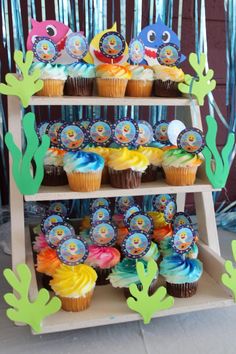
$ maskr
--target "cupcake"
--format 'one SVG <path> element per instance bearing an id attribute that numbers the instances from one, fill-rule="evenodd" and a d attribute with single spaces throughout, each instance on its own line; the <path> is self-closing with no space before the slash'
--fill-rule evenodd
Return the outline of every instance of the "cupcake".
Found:
<path id="1" fill-rule="evenodd" d="M 100 147 L 93 147 L 84 149 L 84 151 L 88 152 L 92 152 L 97 154 L 103 157 L 104 159 L 104 167 L 102 173 L 102 179 L 101 184 L 108 184 L 109 182 L 109 178 L 108 167 L 107 165 L 110 152 L 112 149 L 110 148 L 102 147 L 98 146 Z"/>
<path id="2" fill-rule="evenodd" d="M 124 227 L 118 227 L 117 230 L 117 238 L 116 243 L 118 246 L 122 246 L 121 245 L 124 240 L 124 239 L 128 234 L 129 233 L 128 228 Z"/>
<path id="3" fill-rule="evenodd" d="M 65 153 L 65 151 L 57 148 L 49 148 L 46 153 L 44 160 L 44 176 L 43 178 L 42 185 L 49 186 L 57 186 L 64 185 L 68 184 L 68 182 L 66 174 L 63 168 L 63 160 Z"/>
<path id="4" fill-rule="evenodd" d="M 123 148 L 117 149 L 112 151 L 109 156 L 108 164 L 110 179 L 110 183 L 112 187 L 119 188 L 136 188 L 140 187 L 142 174 L 145 171 L 149 164 L 148 158 L 139 152 L 132 150 L 127 149 L 129 148 Z"/>
<path id="5" fill-rule="evenodd" d="M 67 265 L 61 264 L 55 273 L 54 272 L 53 278 L 50 282 L 51 287 L 55 293 L 60 299 L 62 303 L 62 309 L 66 311 L 78 312 L 87 309 L 90 305 L 92 298 L 96 282 L 97 275 L 93 268 L 89 266 L 84 264 L 80 264 L 72 267 Z"/>
<path id="6" fill-rule="evenodd" d="M 95 66 L 90 64 L 78 62 L 77 64 L 76 62 L 72 64 L 67 66 L 67 79 L 65 83 L 64 94 L 70 96 L 92 96 L 93 94 L 93 85 L 95 78 Z"/>
<path id="7" fill-rule="evenodd" d="M 33 242 L 33 250 L 37 253 L 38 253 L 42 250 L 48 247 L 48 243 L 47 242 L 44 234 L 42 233 L 40 233 L 40 234 L 36 236 L 34 241 Z"/>
<path id="8" fill-rule="evenodd" d="M 51 290 L 49 283 L 53 274 L 54 274 L 56 270 L 60 265 L 61 263 L 57 255 L 56 250 L 55 250 L 48 247 L 46 248 L 41 249 L 41 250 L 37 255 L 37 260 L 36 269 L 39 273 L 43 273 L 42 280 L 42 286 L 48 290 Z"/>
<path id="9" fill-rule="evenodd" d="M 145 254 L 146 255 L 142 257 L 143 260 L 148 262 L 149 260 L 154 259 L 156 261 L 158 260 L 160 256 L 160 252 L 157 245 L 155 244 L 157 243 L 151 242 L 151 245 L 149 251 Z"/>
<path id="10" fill-rule="evenodd" d="M 203 162 L 201 158 L 194 154 L 189 153 L 181 149 L 177 148 L 166 151 L 163 155 L 163 159 L 162 166 L 164 170 L 167 184 L 172 185 L 178 186 L 193 185 L 195 181 L 196 177 L 196 173 L 198 168 L 201 164 Z"/>
<path id="11" fill-rule="evenodd" d="M 86 263 L 95 269 L 98 276 L 97 283 L 97 285 L 105 285 L 109 283 L 109 280 L 107 280 L 108 275 L 109 275 L 112 270 L 112 269 L 120 260 L 120 253 L 116 248 L 112 247 L 105 247 L 94 245 L 90 245 L 89 248 L 89 254 Z"/>
<path id="12" fill-rule="evenodd" d="M 126 88 L 129 78 L 130 80 L 131 75 L 130 71 L 125 66 L 113 64 L 102 64 L 97 66 L 96 71 L 96 82 L 97 86 L 98 96 L 105 97 L 124 97 L 125 95 Z"/>
<path id="13" fill-rule="evenodd" d="M 147 157 L 149 161 L 149 165 L 145 171 L 142 175 L 142 182 L 148 182 L 155 181 L 157 178 L 157 172 L 159 167 L 160 169 L 162 162 L 163 151 L 161 149 L 154 147 L 146 147 L 140 146 L 138 150 L 139 152 L 143 154 Z"/>
<path id="14" fill-rule="evenodd" d="M 154 73 L 154 91 L 156 96 L 165 97 L 172 97 L 181 96 L 181 92 L 178 89 L 178 85 L 179 83 L 184 81 L 184 72 L 180 68 L 161 65 L 155 65 L 154 67 L 153 65 Z"/>
<path id="15" fill-rule="evenodd" d="M 168 225 L 168 224 L 165 219 L 164 214 L 163 212 L 155 211 L 148 211 L 147 214 L 151 217 L 153 221 L 153 225 L 154 229 L 159 229 Z"/>
<path id="16" fill-rule="evenodd" d="M 164 239 L 173 235 L 173 231 L 172 226 L 171 224 L 167 224 L 164 226 L 153 230 L 152 240 L 156 242 L 158 245 Z"/>
<path id="17" fill-rule="evenodd" d="M 89 192 L 94 191 L 99 189 L 101 184 L 102 171 L 104 166 L 104 159 L 99 155 L 94 153 L 90 153 L 82 151 L 75 152 L 69 152 L 65 154 L 64 159 L 64 169 L 66 172 L 70 188 L 74 191 L 83 192 Z"/>
<path id="18" fill-rule="evenodd" d="M 144 65 L 129 65 L 128 68 L 129 69 L 131 73 L 131 77 L 127 84 L 126 93 L 127 96 L 136 97 L 147 97 L 151 96 L 152 92 L 153 82 L 154 77 L 153 76 L 153 71 L 151 67 Z"/>
<path id="19" fill-rule="evenodd" d="M 50 97 L 57 96 L 63 96 L 64 85 L 67 78 L 66 67 L 66 66 L 59 64 L 52 64 L 46 63 L 48 64 L 40 63 L 34 63 L 31 68 L 32 72 L 35 68 L 39 68 L 41 73 L 40 75 L 40 79 L 43 80 L 43 84 L 44 84 L 42 89 L 36 93 L 36 95 L 41 96 L 46 96 Z"/>

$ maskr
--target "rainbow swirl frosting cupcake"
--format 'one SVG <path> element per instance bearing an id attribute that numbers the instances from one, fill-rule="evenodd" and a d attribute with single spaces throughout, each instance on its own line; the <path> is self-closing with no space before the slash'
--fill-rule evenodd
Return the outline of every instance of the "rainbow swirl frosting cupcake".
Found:
<path id="1" fill-rule="evenodd" d="M 88 152 L 92 152 L 97 154 L 103 157 L 104 159 L 104 168 L 102 174 L 102 184 L 108 184 L 109 182 L 109 177 L 108 168 L 107 163 L 108 165 L 109 156 L 112 150 L 114 150 L 115 149 L 104 147 L 100 147 L 101 146 L 97 147 L 93 147 L 85 148 L 84 151 Z"/>
<path id="2" fill-rule="evenodd" d="M 157 173 L 158 167 L 161 167 L 162 161 L 163 153 L 162 149 L 155 147 L 147 147 L 139 146 L 138 151 L 147 157 L 149 161 L 149 165 L 145 172 L 142 176 L 142 181 L 145 182 L 155 181 L 157 178 Z"/>
<path id="3" fill-rule="evenodd" d="M 126 94 L 127 96 L 136 97 L 147 97 L 151 96 L 153 84 L 153 71 L 151 67 L 143 65 L 129 65 L 128 68 L 129 69 L 131 73 L 131 77 L 127 85 Z"/>
<path id="4" fill-rule="evenodd" d="M 70 65 L 67 66 L 67 72 L 68 76 L 65 85 L 65 94 L 71 96 L 91 96 L 93 93 L 93 85 L 96 74 L 94 65 L 80 62 L 78 63 L 74 63 Z"/>

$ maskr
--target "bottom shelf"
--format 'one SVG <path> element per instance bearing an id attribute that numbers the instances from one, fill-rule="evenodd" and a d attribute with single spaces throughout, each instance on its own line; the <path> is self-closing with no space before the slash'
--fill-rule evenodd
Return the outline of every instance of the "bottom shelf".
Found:
<path id="1" fill-rule="evenodd" d="M 90 308 L 85 311 L 74 313 L 66 312 L 62 310 L 44 320 L 41 333 L 47 333 L 64 331 L 82 328 L 92 327 L 133 321 L 142 319 L 139 315 L 129 310 L 126 304 L 122 289 L 116 289 L 109 285 L 104 286 L 97 286 L 92 301 Z M 199 243 L 199 257 L 202 261 L 204 266 L 204 272 L 199 282 L 197 294 L 191 298 L 185 299 L 181 299 L 175 298 L 175 303 L 173 307 L 167 310 L 156 313 L 153 317 L 160 317 L 185 313 L 194 311 L 217 308 L 232 305 L 234 303 L 232 298 L 220 282 L 221 275 L 224 271 L 224 260 L 210 249 L 206 244 Z M 30 297 L 34 299 L 38 291 L 30 239 L 29 230 L 27 230 L 27 263 L 32 271 L 32 284 L 30 292 Z M 163 280 L 160 279 L 160 285 Z"/>

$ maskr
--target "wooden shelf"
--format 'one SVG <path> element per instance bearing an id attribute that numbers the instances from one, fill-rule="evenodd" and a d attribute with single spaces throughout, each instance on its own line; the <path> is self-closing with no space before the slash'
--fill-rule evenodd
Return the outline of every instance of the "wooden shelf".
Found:
<path id="1" fill-rule="evenodd" d="M 158 194 L 167 194 L 185 193 L 206 192 L 212 191 L 212 186 L 208 183 L 200 179 L 197 179 L 195 184 L 191 186 L 171 186 L 166 184 L 163 180 L 154 182 L 144 183 L 139 188 L 129 189 L 119 189 L 113 188 L 109 185 L 103 185 L 98 191 L 92 192 L 75 192 L 70 190 L 69 186 L 59 186 L 53 187 L 41 186 L 39 192 L 33 195 L 25 195 L 25 201 L 38 201 L 55 200 L 78 199 L 96 198 L 103 197 L 132 196 L 138 196 Z"/>

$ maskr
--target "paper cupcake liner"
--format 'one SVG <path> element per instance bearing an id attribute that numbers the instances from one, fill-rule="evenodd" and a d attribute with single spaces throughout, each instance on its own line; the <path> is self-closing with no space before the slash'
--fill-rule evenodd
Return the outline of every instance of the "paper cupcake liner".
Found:
<path id="1" fill-rule="evenodd" d="M 46 165 L 44 167 L 44 177 L 42 183 L 42 185 L 47 186 L 56 186 L 67 185 L 68 183 L 67 176 L 62 166 Z"/>
<path id="2" fill-rule="evenodd" d="M 91 302 L 94 290 L 95 289 L 93 289 L 84 296 L 78 297 L 79 298 L 59 297 L 62 303 L 62 308 L 64 311 L 73 312 L 77 312 L 85 310 L 89 307 Z"/>
<path id="3" fill-rule="evenodd" d="M 127 79 L 120 79 L 116 78 L 112 79 L 100 78 L 96 78 L 96 82 L 98 94 L 98 96 L 103 97 L 124 97 L 125 95 L 126 88 L 128 81 Z"/>
<path id="4" fill-rule="evenodd" d="M 179 284 L 175 284 L 166 282 L 166 285 L 167 293 L 175 297 L 181 298 L 185 298 L 190 297 L 196 294 L 198 283 L 198 282 L 189 283 Z"/>
<path id="5" fill-rule="evenodd" d="M 100 189 L 101 184 L 102 170 L 95 172 L 82 173 L 78 172 L 68 173 L 67 176 L 70 188 L 74 191 L 83 192 L 90 192 L 95 191 Z"/>
<path id="6" fill-rule="evenodd" d="M 178 86 L 179 82 L 175 82 L 170 80 L 165 81 L 159 80 L 155 80 L 154 83 L 154 90 L 155 96 L 160 97 L 178 97 L 182 95 L 180 91 L 178 90 Z"/>
<path id="7" fill-rule="evenodd" d="M 122 188 L 127 189 L 138 188 L 141 184 L 141 182 L 142 172 L 134 171 L 132 169 L 128 169 L 119 171 L 109 168 L 110 182 L 111 186 L 115 188 Z"/>
<path id="8" fill-rule="evenodd" d="M 149 296 L 153 294 L 156 290 L 158 286 L 158 280 L 156 279 L 154 279 L 151 284 L 149 288 L 148 295 L 149 293 Z M 127 300 L 129 297 L 133 297 L 130 292 L 129 288 L 124 288 L 124 295 Z M 142 288 L 142 284 L 137 284 L 138 289 L 141 290 Z"/>
<path id="9" fill-rule="evenodd" d="M 44 86 L 43 84 L 43 88 L 40 91 L 35 94 L 38 96 L 43 96 L 52 97 L 59 96 L 63 96 L 63 93 L 65 81 L 61 80 L 45 79 L 47 80 L 43 80 Z"/>
<path id="10" fill-rule="evenodd" d="M 93 94 L 93 87 L 94 79 L 92 78 L 74 78 L 68 77 L 65 83 L 64 91 L 65 95 L 72 96 L 92 96 Z"/>
<path id="11" fill-rule="evenodd" d="M 95 270 L 97 274 L 97 278 L 96 285 L 105 285 L 109 284 L 109 280 L 107 278 L 112 271 L 112 268 L 110 268 L 102 269 L 98 267 L 94 267 Z"/>
<path id="12" fill-rule="evenodd" d="M 170 185 L 178 186 L 193 185 L 196 179 L 196 174 L 198 166 L 192 167 L 182 167 L 178 168 L 174 167 L 167 167 L 163 166 L 166 178 L 166 183 Z"/>
<path id="13" fill-rule="evenodd" d="M 52 291 L 52 289 L 50 285 L 50 281 L 52 280 L 52 277 L 48 275 L 44 274 L 42 274 L 42 287 L 48 290 L 48 291 Z"/>
<path id="14" fill-rule="evenodd" d="M 107 166 L 104 166 L 102 173 L 102 177 L 101 184 L 108 184 L 110 183 L 110 179 L 109 175 L 108 168 Z"/>
<path id="15" fill-rule="evenodd" d="M 149 165 L 142 175 L 142 177 L 141 181 L 144 182 L 149 182 L 156 181 L 157 179 L 157 175 L 158 167 L 153 165 Z"/>
<path id="16" fill-rule="evenodd" d="M 135 97 L 149 97 L 152 95 L 153 81 L 151 80 L 129 80 L 127 85 L 126 92 L 126 96 Z"/>

